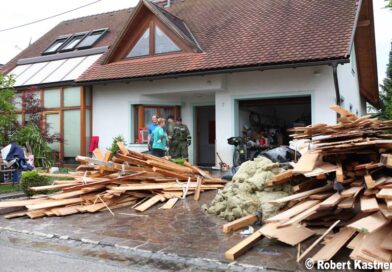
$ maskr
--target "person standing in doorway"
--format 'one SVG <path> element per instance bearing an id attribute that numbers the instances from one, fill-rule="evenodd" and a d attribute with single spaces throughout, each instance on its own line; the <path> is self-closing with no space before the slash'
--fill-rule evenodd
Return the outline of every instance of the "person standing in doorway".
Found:
<path id="1" fill-rule="evenodd" d="M 166 148 L 166 134 L 163 128 L 164 128 L 165 124 L 165 119 L 163 118 L 159 118 L 157 122 L 157 126 L 153 132 L 152 135 L 153 140 L 152 149 L 152 154 L 155 156 L 159 157 L 163 157 L 165 156 Z"/>
<path id="2" fill-rule="evenodd" d="M 151 119 L 152 121 L 153 122 L 148 125 L 148 150 L 151 151 L 152 149 L 153 139 L 152 134 L 156 127 L 157 129 L 158 125 L 157 121 L 158 119 L 156 115 L 153 115 Z"/>
<path id="3" fill-rule="evenodd" d="M 167 119 L 166 131 L 168 143 L 167 144 L 169 148 L 169 150 L 168 152 L 170 157 L 174 157 L 173 139 L 174 129 L 175 124 L 174 122 L 174 118 L 171 114 Z"/>
<path id="4" fill-rule="evenodd" d="M 182 158 L 188 160 L 188 148 L 191 144 L 191 136 L 188 128 L 187 125 L 183 124 L 181 118 L 177 118 L 176 123 L 174 127 L 173 138 L 173 149 L 174 158 Z"/>

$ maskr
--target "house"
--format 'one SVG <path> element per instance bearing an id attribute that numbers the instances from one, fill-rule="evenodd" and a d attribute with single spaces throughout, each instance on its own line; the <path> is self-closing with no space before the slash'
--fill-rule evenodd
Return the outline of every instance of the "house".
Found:
<path id="1" fill-rule="evenodd" d="M 86 154 L 91 134 L 99 136 L 101 149 L 110 146 L 113 136 L 124 134 L 131 149 L 142 151 L 147 148 L 143 140 L 143 131 L 153 114 L 181 116 L 190 129 L 193 139 L 190 149 L 190 159 L 193 163 L 209 165 L 218 163 L 216 152 L 228 163 L 232 162 L 233 147 L 227 144 L 227 138 L 240 134 L 244 127 L 262 128 L 279 135 L 279 142 L 288 143 L 286 129 L 295 125 L 307 125 L 311 123 L 335 123 L 337 116 L 329 110 L 329 105 L 337 103 L 356 114 L 366 114 L 366 102 L 378 107 L 379 103 L 372 0 L 317 1 L 305 0 L 290 1 L 256 0 L 178 0 L 152 1 L 142 0 L 135 8 L 84 17 L 62 22 L 4 66 L 2 72 L 16 75 L 16 87 L 20 94 L 28 90 L 38 92 L 45 109 L 43 113 L 52 131 L 63 135 L 65 143 L 54 146 L 65 160 L 79 154 Z M 22 109 L 18 109 L 21 123 L 27 118 Z"/>

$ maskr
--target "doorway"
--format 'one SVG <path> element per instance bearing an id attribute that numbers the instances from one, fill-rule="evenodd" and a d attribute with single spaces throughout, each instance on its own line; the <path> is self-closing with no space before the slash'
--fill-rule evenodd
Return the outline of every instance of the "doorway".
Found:
<path id="1" fill-rule="evenodd" d="M 195 109 L 195 161 L 196 165 L 203 166 L 214 166 L 215 164 L 215 126 L 215 106 L 214 105 L 210 106 L 196 106 Z"/>

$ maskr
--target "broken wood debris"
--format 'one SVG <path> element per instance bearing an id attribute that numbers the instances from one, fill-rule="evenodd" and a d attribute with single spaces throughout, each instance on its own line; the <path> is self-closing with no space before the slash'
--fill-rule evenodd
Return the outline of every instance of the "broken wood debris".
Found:
<path id="1" fill-rule="evenodd" d="M 128 206 L 139 212 L 143 212 L 160 202 L 165 202 L 160 209 L 171 209 L 180 198 L 195 194 L 195 200 L 199 199 L 201 193 L 208 190 L 223 188 L 225 182 L 190 164 L 180 165 L 163 158 L 158 158 L 148 154 L 138 153 L 127 149 L 123 143 L 119 142 L 118 144 L 120 151 L 115 155 L 108 151 L 104 155 L 97 149 L 93 152 L 94 158 L 79 156 L 75 158 L 85 167 L 77 167 L 83 170 L 67 174 L 42 174 L 54 177 L 65 177 L 74 179 L 46 186 L 33 187 L 32 190 L 37 192 L 53 190 L 59 190 L 58 192 L 38 198 L 16 201 L 6 201 L 0 202 L 0 208 L 17 207 L 25 207 L 26 210 L 6 215 L 5 218 L 12 218 L 26 216 L 33 218 L 48 216 L 63 216 L 78 213 L 91 213 L 108 210 L 114 216 L 113 209 Z"/>
<path id="2" fill-rule="evenodd" d="M 266 186 L 271 186 L 290 183 L 295 194 L 271 201 L 270 204 L 278 204 L 287 203 L 286 208 L 276 215 L 265 220 L 265 224 L 255 233 L 230 249 L 225 255 L 228 259 L 233 260 L 242 254 L 257 241 L 263 237 L 274 239 L 293 246 L 316 234 L 311 229 L 315 227 L 329 228 L 312 245 L 306 248 L 302 245 L 302 253 L 298 254 L 297 262 L 308 256 L 316 260 L 328 261 L 343 247 L 348 243 L 348 248 L 353 250 L 349 257 L 355 260 L 382 262 L 388 262 L 392 260 L 392 222 L 392 177 L 390 168 L 392 168 L 392 135 L 387 133 L 392 127 L 392 120 L 379 120 L 368 115 L 359 117 L 338 106 L 334 105 L 330 108 L 340 114 L 339 122 L 335 125 L 317 124 L 305 127 L 297 127 L 290 130 L 294 139 L 303 139 L 310 142 L 310 148 L 291 169 L 286 170 L 271 179 Z M 319 243 L 324 245 L 317 251 Z M 334 234 L 331 230 L 338 230 Z"/>

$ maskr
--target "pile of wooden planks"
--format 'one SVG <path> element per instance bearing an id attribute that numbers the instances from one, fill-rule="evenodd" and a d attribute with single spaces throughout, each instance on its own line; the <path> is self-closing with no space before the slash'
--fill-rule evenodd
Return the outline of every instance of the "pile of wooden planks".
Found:
<path id="1" fill-rule="evenodd" d="M 52 176 L 73 178 L 73 180 L 57 180 L 51 185 L 30 188 L 38 193 L 56 189 L 57 193 L 47 195 L 39 195 L 27 200 L 0 202 L 0 208 L 17 207 L 24 207 L 24 210 L 5 215 L 6 218 L 11 218 L 25 216 L 36 218 L 47 216 L 63 216 L 78 213 L 92 213 L 107 210 L 114 216 L 113 209 L 130 206 L 141 213 L 159 202 L 165 203 L 159 209 L 171 209 L 179 199 L 194 195 L 194 199 L 198 200 L 202 191 L 223 188 L 225 181 L 212 176 L 207 172 L 186 162 L 182 166 L 166 159 L 131 151 L 126 148 L 122 142 L 118 143 L 120 151 L 113 156 L 109 150 L 104 156 L 97 148 L 94 152 L 94 158 L 79 156 L 75 159 L 81 164 L 73 174 L 45 174 Z"/>
<path id="2" fill-rule="evenodd" d="M 339 122 L 335 125 L 317 124 L 310 126 L 291 129 L 293 139 L 309 139 L 309 149 L 297 162 L 292 164 L 293 168 L 274 177 L 268 184 L 273 185 L 292 183 L 294 194 L 283 198 L 271 201 L 271 203 L 288 203 L 286 210 L 266 220 L 261 228 L 225 253 L 227 259 L 234 260 L 263 237 L 275 239 L 292 246 L 298 245 L 313 235 L 322 235 L 302 252 L 298 252 L 297 262 L 309 257 L 316 261 L 328 261 L 341 249 L 345 246 L 352 250 L 349 258 L 369 262 L 390 262 L 392 258 L 392 171 L 392 135 L 387 132 L 392 129 L 392 121 L 382 121 L 368 115 L 359 117 L 335 105 L 330 108 L 340 114 Z M 225 231 L 238 229 L 237 225 L 243 227 L 254 221 L 246 217 L 223 227 Z M 302 177 L 301 182 L 298 183 L 298 177 Z"/>

